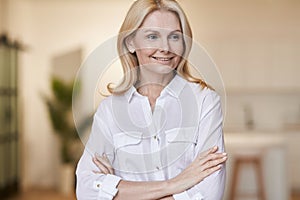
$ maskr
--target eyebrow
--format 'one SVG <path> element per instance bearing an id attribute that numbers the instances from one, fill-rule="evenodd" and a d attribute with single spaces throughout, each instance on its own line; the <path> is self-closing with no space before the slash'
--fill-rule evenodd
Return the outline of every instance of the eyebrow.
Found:
<path id="1" fill-rule="evenodd" d="M 150 32 L 159 33 L 159 31 L 152 29 L 147 29 L 142 32 L 146 33 Z M 171 33 L 178 32 L 182 33 L 182 31 L 178 29 L 175 30 L 170 32 Z"/>

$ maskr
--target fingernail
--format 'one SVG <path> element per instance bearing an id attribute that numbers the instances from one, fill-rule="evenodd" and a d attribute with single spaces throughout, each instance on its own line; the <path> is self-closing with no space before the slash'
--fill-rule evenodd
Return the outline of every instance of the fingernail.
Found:
<path id="1" fill-rule="evenodd" d="M 227 156 L 226 156 L 221 159 L 225 160 L 227 159 Z"/>
<path id="2" fill-rule="evenodd" d="M 228 154 L 224 152 L 224 153 L 221 154 L 225 156 Z"/>

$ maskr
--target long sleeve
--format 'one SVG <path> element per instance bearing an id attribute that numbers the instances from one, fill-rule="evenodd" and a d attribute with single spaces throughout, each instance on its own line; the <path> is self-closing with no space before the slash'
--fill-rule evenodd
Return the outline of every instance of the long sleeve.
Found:
<path id="1" fill-rule="evenodd" d="M 219 152 L 224 152 L 225 148 L 224 145 L 223 132 L 222 127 L 223 119 L 221 107 L 220 98 L 215 92 L 211 91 L 205 96 L 202 105 L 202 109 L 198 133 L 198 137 L 195 158 L 198 153 L 202 152 L 214 146 L 219 146 Z M 223 196 L 225 184 L 225 165 L 223 165 L 221 169 L 211 175 L 198 184 L 191 188 L 179 194 L 173 195 L 175 200 L 221 200 Z"/>
<path id="2" fill-rule="evenodd" d="M 100 106 L 95 114 L 90 136 L 85 148 L 84 152 L 77 166 L 76 172 L 77 180 L 76 194 L 78 200 L 109 200 L 113 199 L 117 192 L 116 188 L 121 178 L 117 176 L 113 175 L 96 174 L 92 171 L 99 171 L 99 170 L 92 160 L 93 156 L 97 153 L 101 156 L 105 152 L 112 163 L 114 156 L 114 151 L 111 136 L 106 124 L 103 119 L 105 113 L 100 104 Z"/>

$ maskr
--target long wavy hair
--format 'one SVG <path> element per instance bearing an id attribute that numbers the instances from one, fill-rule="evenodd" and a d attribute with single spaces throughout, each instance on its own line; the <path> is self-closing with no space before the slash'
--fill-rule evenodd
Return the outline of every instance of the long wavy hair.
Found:
<path id="1" fill-rule="evenodd" d="M 176 69 L 177 73 L 182 77 L 191 82 L 199 83 L 202 88 L 209 86 L 201 79 L 195 77 L 191 75 L 189 68 L 188 63 L 186 59 L 190 52 L 192 44 L 192 31 L 186 16 L 184 12 L 176 0 L 136 0 L 132 5 L 128 12 L 122 25 L 119 32 L 117 44 L 118 53 L 123 70 L 124 75 L 123 78 L 119 84 L 114 87 L 112 83 L 108 83 L 107 88 L 110 93 L 118 95 L 122 94 L 135 84 L 138 79 L 138 71 L 137 66 L 139 65 L 137 57 L 135 53 L 131 53 L 127 47 L 126 43 L 126 39 L 134 34 L 136 30 L 140 28 L 143 23 L 144 19 L 151 13 L 157 10 L 163 10 L 170 11 L 176 14 L 180 22 L 180 24 L 184 38 L 184 52 L 181 60 Z"/>

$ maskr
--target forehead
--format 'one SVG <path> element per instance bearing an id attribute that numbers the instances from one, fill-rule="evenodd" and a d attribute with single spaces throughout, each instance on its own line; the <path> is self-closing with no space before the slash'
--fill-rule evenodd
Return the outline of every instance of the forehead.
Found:
<path id="1" fill-rule="evenodd" d="M 145 19 L 141 27 L 142 28 L 150 28 L 155 27 L 159 28 L 168 29 L 181 30 L 180 22 L 177 15 L 174 12 L 162 10 L 156 10 L 148 15 Z"/>

